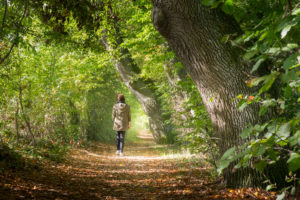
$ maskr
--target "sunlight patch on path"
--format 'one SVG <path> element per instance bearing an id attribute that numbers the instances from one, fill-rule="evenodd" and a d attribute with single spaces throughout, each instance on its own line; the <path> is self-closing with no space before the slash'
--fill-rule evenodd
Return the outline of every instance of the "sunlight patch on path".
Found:
<path id="1" fill-rule="evenodd" d="M 117 157 L 119 156 L 115 157 L 119 159 L 136 160 L 145 161 L 150 160 L 148 161 L 155 160 L 162 160 L 167 159 L 167 158 L 152 156 L 154 157 L 148 156 L 126 156 L 126 155 L 122 157 Z"/>
<path id="2" fill-rule="evenodd" d="M 150 141 L 148 140 L 153 141 L 154 144 L 154 139 L 152 134 L 151 134 L 149 130 L 138 130 L 138 136 L 136 136 L 140 139 L 146 141 L 144 140 Z"/>
<path id="3" fill-rule="evenodd" d="M 133 160 L 138 160 L 145 161 L 150 160 L 148 161 L 155 160 L 164 160 L 169 159 L 168 157 L 154 156 L 127 156 L 125 155 L 121 157 L 116 155 L 102 155 L 90 152 L 86 150 L 77 150 L 80 152 L 87 154 L 87 155 L 99 158 L 108 158 L 114 160 L 118 159 Z"/>

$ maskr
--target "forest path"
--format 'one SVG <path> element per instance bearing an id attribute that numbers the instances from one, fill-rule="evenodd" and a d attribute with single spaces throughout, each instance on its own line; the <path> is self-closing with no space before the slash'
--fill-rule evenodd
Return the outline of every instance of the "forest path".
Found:
<path id="1" fill-rule="evenodd" d="M 181 200 L 186 199 L 243 199 L 270 199 L 268 198 L 259 198 L 259 195 L 267 196 L 254 189 L 243 190 L 234 190 L 226 189 L 217 184 L 209 183 L 212 181 L 208 167 L 196 167 L 192 162 L 182 158 L 180 159 L 161 155 L 162 150 L 167 146 L 160 145 L 156 145 L 151 138 L 145 131 L 141 131 L 139 136 L 144 141 L 133 144 L 125 144 L 124 157 L 120 157 L 115 154 L 115 146 L 96 142 L 84 149 L 76 149 L 72 150 L 68 162 L 56 165 L 49 163 L 40 167 L 42 169 L 27 169 L 26 173 L 20 172 L 4 175 L 3 179 L 0 183 L 5 179 L 4 187 L 0 187 L 0 199 L 53 199 L 57 200 L 68 199 L 134 199 L 177 199 Z"/>

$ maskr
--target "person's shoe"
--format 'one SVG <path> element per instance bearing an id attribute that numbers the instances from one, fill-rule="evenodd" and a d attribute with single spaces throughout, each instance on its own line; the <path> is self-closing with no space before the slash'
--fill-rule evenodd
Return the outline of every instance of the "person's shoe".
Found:
<path id="1" fill-rule="evenodd" d="M 119 154 L 121 152 L 118 150 L 117 149 L 116 154 Z"/>
<path id="2" fill-rule="evenodd" d="M 120 157 L 123 157 L 123 153 L 120 152 L 119 156 L 120 154 Z"/>

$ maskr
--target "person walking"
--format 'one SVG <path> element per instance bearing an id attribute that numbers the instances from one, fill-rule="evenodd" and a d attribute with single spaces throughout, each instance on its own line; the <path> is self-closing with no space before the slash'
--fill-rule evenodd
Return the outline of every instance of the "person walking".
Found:
<path id="1" fill-rule="evenodd" d="M 123 156 L 124 143 L 125 133 L 130 127 L 131 116 L 130 107 L 128 104 L 126 104 L 124 95 L 123 94 L 119 94 L 117 98 L 118 102 L 113 106 L 112 116 L 113 126 L 113 130 L 116 131 L 116 140 L 117 150 L 116 154 L 118 154 L 121 156 Z"/>

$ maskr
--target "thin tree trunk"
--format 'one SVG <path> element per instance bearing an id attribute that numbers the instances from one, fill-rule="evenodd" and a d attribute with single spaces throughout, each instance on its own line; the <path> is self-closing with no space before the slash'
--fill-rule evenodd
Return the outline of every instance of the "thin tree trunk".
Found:
<path id="1" fill-rule="evenodd" d="M 27 115 L 25 114 L 24 109 L 23 103 L 22 90 L 21 85 L 19 88 L 19 101 L 22 114 L 24 120 L 27 127 L 27 129 L 30 135 L 32 140 L 31 142 L 34 146 L 35 144 L 35 138 L 31 128 L 30 122 Z"/>
<path id="2" fill-rule="evenodd" d="M 115 27 L 116 31 L 116 38 L 117 48 L 121 48 L 119 50 L 120 56 L 114 59 L 114 64 L 116 68 L 119 73 L 122 80 L 125 84 L 136 97 L 141 104 L 144 111 L 148 117 L 150 130 L 156 142 L 160 142 L 162 137 L 164 134 L 164 128 L 162 114 L 159 103 L 154 95 L 154 91 L 149 88 L 149 81 L 142 79 L 136 78 L 140 72 L 140 70 L 132 58 L 128 49 L 118 47 L 123 42 L 121 37 L 117 34 L 119 33 L 118 27 Z M 108 52 L 114 50 L 104 36 L 103 42 Z"/>
<path id="3" fill-rule="evenodd" d="M 107 39 L 106 34 L 103 38 L 103 42 L 105 47 L 107 51 L 110 51 L 118 49 L 119 56 L 114 58 L 114 64 L 121 77 L 122 80 L 125 84 L 136 97 L 140 103 L 149 120 L 149 124 L 150 130 L 156 142 L 160 142 L 162 137 L 164 134 L 164 127 L 162 113 L 160 108 L 160 104 L 157 100 L 153 90 L 149 86 L 149 80 L 145 80 L 139 77 L 140 70 L 132 58 L 130 53 L 128 49 L 121 47 L 122 42 L 123 44 L 123 39 L 120 33 L 118 22 L 118 17 L 113 11 L 111 6 L 111 2 L 109 2 L 108 5 L 110 12 L 110 16 L 114 31 L 113 35 L 115 40 L 115 47 L 112 47 Z"/>
<path id="4" fill-rule="evenodd" d="M 15 106 L 17 106 L 15 114 L 15 124 L 16 134 L 17 140 L 18 142 L 20 137 L 19 128 L 19 103 L 17 100 L 17 105 Z"/>
<path id="5" fill-rule="evenodd" d="M 251 89 L 246 86 L 245 81 L 247 78 L 245 74 L 248 69 L 240 62 L 240 53 L 227 44 L 221 41 L 223 36 L 230 33 L 239 32 L 239 28 L 231 18 L 225 15 L 218 9 L 213 10 L 203 6 L 199 0 L 180 1 L 178 0 L 152 0 L 153 4 L 152 20 L 156 29 L 164 36 L 195 82 L 208 112 L 217 135 L 220 139 L 218 144 L 221 155 L 229 148 L 233 146 L 237 146 L 243 143 L 239 136 L 243 129 L 248 124 L 254 124 L 262 121 L 258 117 L 259 106 L 255 104 L 249 106 L 241 112 L 238 111 L 237 101 L 235 99 L 238 94 L 252 94 Z M 238 186 L 261 185 L 261 180 L 257 171 L 250 169 L 232 171 L 232 165 L 228 169 L 224 170 L 224 178 L 228 186 Z"/>
<path id="6" fill-rule="evenodd" d="M 31 142 L 34 146 L 35 144 L 35 138 L 31 128 L 29 116 L 26 115 L 23 104 L 23 96 L 22 79 L 22 74 L 20 65 L 17 65 L 18 81 L 19 87 L 18 85 L 19 94 L 18 98 L 20 107 L 21 114 L 21 118 L 25 121 L 26 126 L 29 133 L 32 141 Z"/>
<path id="7" fill-rule="evenodd" d="M 145 80 L 141 79 L 135 80 L 137 68 L 138 68 L 134 62 L 131 58 L 127 49 L 121 50 L 121 55 L 119 59 L 115 59 L 114 64 L 121 77 L 122 80 L 125 84 L 136 97 L 140 103 L 149 120 L 149 126 L 154 138 L 155 138 L 156 142 L 160 142 L 161 139 L 164 134 L 164 129 L 162 115 L 160 108 L 160 105 L 153 94 L 153 91 L 149 87 Z M 107 50 L 111 50 L 109 43 L 105 40 L 105 45 Z"/>

